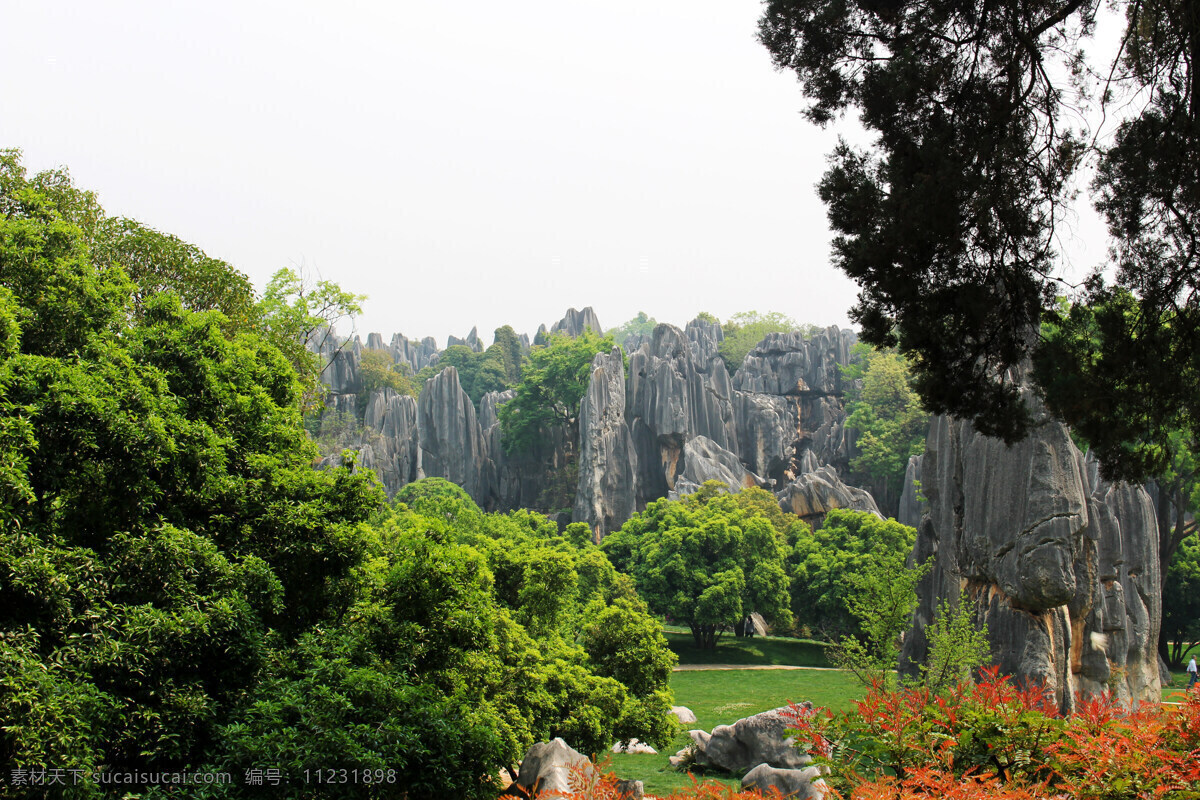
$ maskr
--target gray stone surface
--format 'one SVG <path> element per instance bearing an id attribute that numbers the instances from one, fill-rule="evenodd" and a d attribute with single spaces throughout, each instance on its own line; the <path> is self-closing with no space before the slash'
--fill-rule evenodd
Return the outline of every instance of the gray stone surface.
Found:
<path id="1" fill-rule="evenodd" d="M 828 766 L 816 765 L 801 769 L 782 769 L 773 767 L 767 764 L 760 764 L 741 777 L 741 791 L 757 790 L 766 795 L 771 789 L 778 790 L 780 797 L 798 800 L 822 800 L 828 793 L 828 787 L 821 776 L 829 774 Z"/>
<path id="2" fill-rule="evenodd" d="M 676 478 L 674 487 L 668 496 L 674 499 L 693 493 L 706 481 L 714 480 L 725 484 L 733 492 L 752 486 L 765 486 L 766 481 L 746 469 L 735 454 L 721 447 L 705 436 L 696 436 L 686 442 L 683 449 L 683 470 Z"/>
<path id="3" fill-rule="evenodd" d="M 739 456 L 750 471 L 767 479 L 774 480 L 779 487 L 800 474 L 799 465 L 794 460 L 802 435 L 799 415 L 800 405 L 795 399 L 781 396 L 734 391 L 733 396 L 734 415 Z M 815 455 L 806 450 L 812 459 L 815 465 Z"/>
<path id="4" fill-rule="evenodd" d="M 684 469 L 683 445 L 696 436 L 705 436 L 724 449 L 736 451 L 736 426 L 733 418 L 732 389 L 723 361 L 715 357 L 704 363 L 697 362 L 690 342 L 683 332 L 671 325 L 660 324 L 654 330 L 651 340 L 631 356 L 626 415 L 633 436 L 639 464 L 639 504 L 665 496 L 674 486 L 676 478 Z"/>
<path id="5" fill-rule="evenodd" d="M 689 708 L 685 706 L 672 706 L 670 713 L 676 716 L 681 724 L 688 724 L 695 723 L 697 719 L 693 711 Z"/>
<path id="6" fill-rule="evenodd" d="M 573 519 L 588 524 L 596 541 L 619 527 L 634 513 L 637 494 L 638 464 L 631 433 L 625 422 L 625 378 L 622 351 L 614 346 L 612 353 L 595 355 L 589 387 L 581 402 L 579 416 L 580 447 L 578 460 L 579 472 Z"/>
<path id="7" fill-rule="evenodd" d="M 580 770 L 592 780 L 598 779 L 599 772 L 587 757 L 573 749 L 561 738 L 556 738 L 551 741 L 534 744 L 526 753 L 519 768 L 515 783 L 533 793 L 541 792 L 553 797 L 555 792 L 564 794 L 572 790 L 570 779 L 573 768 Z"/>
<path id="8" fill-rule="evenodd" d="M 589 306 L 580 311 L 570 307 L 563 318 L 549 328 L 549 333 L 564 332 L 573 337 L 580 336 L 585 329 L 589 328 L 598 335 L 603 335 L 603 329 L 597 316 L 592 308 Z"/>
<path id="9" fill-rule="evenodd" d="M 413 374 L 436 361 L 439 352 L 435 340 L 431 337 L 425 337 L 419 342 L 411 341 L 401 333 L 395 333 L 392 338 L 390 348 L 394 360 L 397 364 L 406 363 Z"/>
<path id="10" fill-rule="evenodd" d="M 799 332 L 770 334 L 751 350 L 732 378 L 733 390 L 746 396 L 742 404 L 755 403 L 757 407 L 744 406 L 738 409 L 740 454 L 756 473 L 775 479 L 779 487 L 817 466 L 831 464 L 844 473 L 853 455 L 853 441 L 845 427 L 844 394 L 847 388 L 841 376 L 841 369 L 853 360 L 852 349 L 857 340 L 856 333 L 833 326 L 806 338 Z"/>
<path id="11" fill-rule="evenodd" d="M 461 486 L 476 502 L 485 503 L 490 492 L 486 447 L 473 404 L 461 387 L 456 369 L 450 365 L 425 383 L 417 404 L 419 440 L 421 463 L 425 476 L 445 478 Z"/>
<path id="12" fill-rule="evenodd" d="M 419 443 L 417 419 L 417 401 L 412 397 L 400 395 L 389 388 L 372 393 L 364 416 L 364 429 L 373 452 L 374 468 L 384 486 L 389 498 L 393 497 L 403 486 L 421 477 L 421 457 Z M 360 463 L 365 464 L 360 456 Z"/>
<path id="13" fill-rule="evenodd" d="M 811 757 L 799 751 L 785 732 L 791 724 L 788 707 L 782 707 L 741 719 L 730 725 L 719 725 L 710 733 L 700 730 L 694 730 L 687 732 L 693 743 L 692 761 L 698 766 L 713 767 L 730 772 L 742 772 L 761 764 L 790 769 L 804 768 L 811 763 Z"/>
<path id="14" fill-rule="evenodd" d="M 903 487 L 896 519 L 903 524 L 914 528 L 918 527 L 927 505 L 920 490 L 921 474 L 921 456 L 911 456 L 907 464 Z"/>
<path id="15" fill-rule="evenodd" d="M 818 525 L 829 511 L 839 508 L 873 513 L 882 517 L 871 495 L 864 490 L 844 484 L 833 467 L 826 465 L 815 471 L 801 475 L 776 495 L 783 510 L 796 514 L 811 524 Z"/>
<path id="16" fill-rule="evenodd" d="M 351 342 L 339 347 L 335 335 L 331 335 L 324 340 L 320 354 L 327 364 L 321 375 L 321 380 L 326 386 L 331 394 L 353 394 L 359 390 L 358 369 L 362 349 L 357 337 Z"/>
<path id="17" fill-rule="evenodd" d="M 483 344 L 478 335 L 477 328 L 473 327 L 466 337 L 462 338 L 450 335 L 447 340 L 447 348 L 454 346 L 464 346 L 475 352 L 480 352 L 484 349 Z"/>
<path id="18" fill-rule="evenodd" d="M 393 397 L 370 398 L 363 409 L 356 406 L 362 343 L 354 338 L 338 352 L 329 336 L 323 354 L 332 361 L 324 374 L 331 425 L 334 411 L 348 417 L 360 414 L 363 430 L 336 445 L 359 451 L 358 468 L 375 468 L 391 496 L 410 480 L 434 474 L 460 483 L 483 508 L 491 510 L 564 504 L 562 497 L 549 501 L 546 490 L 575 451 L 580 469 L 575 497 L 564 502 L 576 520 L 586 522 L 599 537 L 618 527 L 636 510 L 661 496 L 686 494 L 707 479 L 721 480 L 735 488 L 753 483 L 779 489 L 828 464 L 844 471 L 854 447 L 845 430 L 838 368 L 848 357 L 854 334 L 831 328 L 807 339 L 798 334 L 772 335 L 757 347 L 735 380 L 747 390 L 737 390 L 718 351 L 724 335 L 720 324 L 695 319 L 684 330 L 660 324 L 649 337 L 639 337 L 625 371 L 614 354 L 602 354 L 593 365 L 594 379 L 580 411 L 578 441 L 567 441 L 567 426 L 549 426 L 531 450 L 510 456 L 503 454 L 497 410 L 513 393 L 490 393 L 481 400 L 476 421 L 456 379 L 443 372 L 431 380 L 414 407 Z M 440 352 L 431 337 L 415 342 L 397 332 L 386 346 L 378 333 L 367 335 L 367 348 L 385 352 L 414 374 L 439 362 Z M 571 310 L 550 329 L 576 335 L 587 327 L 601 329 L 593 309 Z M 475 328 L 465 338 L 448 340 L 479 350 L 482 346 Z M 321 465 L 340 463 L 340 450 Z"/>
<path id="19" fill-rule="evenodd" d="M 945 417 L 934 418 L 921 465 L 921 486 L 928 503 L 922 514 L 913 556 L 918 562 L 933 556 L 934 569 L 921 584 L 913 632 L 905 638 L 901 667 L 910 673 L 927 657 L 926 629 L 940 600 L 975 603 L 977 621 L 986 622 L 994 660 L 1005 673 L 1042 681 L 1065 712 L 1073 707 L 1076 690 L 1091 695 L 1109 688 L 1125 703 L 1158 702 L 1160 694 L 1156 647 L 1161 611 L 1158 595 L 1157 529 L 1151 501 L 1143 488 L 1102 482 L 1093 461 L 1079 453 L 1065 427 L 1038 410 L 1037 424 L 1029 437 L 1011 446 L 977 433 L 969 423 Z"/>
<path id="20" fill-rule="evenodd" d="M 630 779 L 622 779 L 617 781 L 615 788 L 616 789 L 619 800 L 642 800 L 644 797 L 644 785 L 642 781 Z"/>
<path id="21" fill-rule="evenodd" d="M 810 394 L 839 395 L 843 392 L 842 379 L 839 367 L 850 363 L 852 346 L 857 342 L 857 335 L 852 331 L 832 326 L 807 339 L 799 332 L 769 334 L 750 351 L 734 376 L 734 387 L 741 391 L 779 395 L 795 395 Z"/>

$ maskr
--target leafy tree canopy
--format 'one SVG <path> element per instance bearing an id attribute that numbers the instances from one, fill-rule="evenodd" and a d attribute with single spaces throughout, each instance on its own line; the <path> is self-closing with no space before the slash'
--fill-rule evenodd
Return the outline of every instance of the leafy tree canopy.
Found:
<path id="1" fill-rule="evenodd" d="M 579 406 L 590 380 L 592 360 L 596 354 L 609 352 L 615 346 L 611 336 L 600 337 L 589 329 L 573 338 L 561 332 L 549 335 L 547 344 L 533 347 L 520 384 L 516 388 L 516 396 L 499 409 L 503 446 L 507 454 L 528 449 L 538 441 L 544 428 L 554 425 L 567 425 L 569 442 L 577 441 Z"/>
<path id="2" fill-rule="evenodd" d="M 760 513 L 752 499 L 748 503 L 729 493 L 717 482 L 707 482 L 695 498 L 687 501 L 657 500 L 629 519 L 621 529 L 605 538 L 600 546 L 621 570 L 633 576 L 638 591 L 654 612 L 691 628 L 698 646 L 712 649 L 723 631 L 754 611 L 762 614 L 770 623 L 788 627 L 791 622 L 785 561 L 788 549 L 784 536 L 768 514 Z M 790 529 L 808 527 L 793 517 Z"/>
<path id="3" fill-rule="evenodd" d="M 862 594 L 862 580 L 876 581 L 881 576 L 902 568 L 915 543 L 916 530 L 892 520 L 883 520 L 871 513 L 836 509 L 828 513 L 821 528 L 811 532 L 803 528 L 795 528 L 790 538 L 792 550 L 788 560 L 792 608 L 798 621 L 830 637 L 846 634 L 857 635 L 859 631 L 852 609 L 855 597 Z"/>
<path id="4" fill-rule="evenodd" d="M 778 312 L 761 313 L 756 311 L 747 311 L 734 314 L 721 326 L 725 337 L 719 348 L 719 353 L 731 373 L 741 366 L 747 354 L 770 333 L 783 333 L 800 329 L 800 325 L 791 318 Z"/>
<path id="5" fill-rule="evenodd" d="M 920 400 L 910 383 L 910 373 L 907 360 L 897 352 L 876 350 L 862 342 L 853 349 L 857 358 L 842 369 L 843 376 L 853 388 L 847 392 L 847 426 L 858 432 L 856 443 L 858 454 L 851 463 L 851 468 L 862 476 L 884 487 L 890 495 L 898 496 L 902 487 L 908 459 L 922 452 L 929 425 L 929 415 L 922 409 Z"/>
<path id="6" fill-rule="evenodd" d="M 419 393 L 419 388 L 406 363 L 397 364 L 387 351 L 366 349 L 362 353 L 359 363 L 358 376 L 360 387 L 358 407 L 365 409 L 366 403 L 372 393 L 385 389 L 391 389 L 398 394 L 417 397 Z"/>
<path id="7" fill-rule="evenodd" d="M 1200 432 L 1200 382 L 1196 367 L 1200 344 L 1200 259 L 1194 222 L 1200 218 L 1200 22 L 1189 2 L 1115 3 L 1127 22 L 1115 63 L 1095 71 L 1082 55 L 1100 4 L 1069 0 L 990 4 L 921 0 L 900 6 L 833 0 L 768 0 L 759 31 L 777 66 L 795 71 L 810 102 L 806 115 L 822 125 L 852 111 L 875 142 L 866 150 L 839 143 L 819 190 L 835 230 L 834 261 L 862 287 L 854 315 L 868 343 L 898 348 L 910 358 L 916 388 L 930 411 L 972 418 L 980 430 L 1012 441 L 1023 435 L 1032 419 L 1018 391 L 1022 366 L 1031 355 L 1043 364 L 1037 378 L 1052 407 L 1074 425 L 1115 426 L 1109 435 L 1094 440 L 1107 476 L 1140 478 L 1166 462 L 1167 435 L 1181 423 Z M 1099 272 L 1080 289 L 1084 304 L 1063 320 L 1065 341 L 1050 347 L 1038 333 L 1040 319 L 1054 311 L 1062 284 L 1054 245 L 1075 190 L 1078 171 L 1087 163 L 1097 166 L 1090 197 L 1107 220 L 1113 246 L 1109 273 Z M 1087 124 L 1096 118 L 1118 120 L 1114 132 Z M 1046 374 L 1062 368 L 1076 378 L 1060 383 Z"/>
<path id="8" fill-rule="evenodd" d="M 1174 669 L 1180 669 L 1189 650 L 1200 644 L 1200 543 L 1194 535 L 1185 539 L 1180 545 L 1164 574 L 1162 592 L 1162 635 L 1160 639 L 1160 652 L 1168 665 Z"/>
<path id="9" fill-rule="evenodd" d="M 624 346 L 625 339 L 632 335 L 649 336 L 658 323 L 654 318 L 649 316 L 643 311 L 639 311 L 635 317 L 618 326 L 607 331 L 606 336 L 610 337 L 618 344 Z"/>
<path id="10" fill-rule="evenodd" d="M 257 307 L 259 327 L 265 337 L 287 357 L 298 375 L 302 386 L 301 405 L 305 413 L 318 409 L 324 392 L 319 378 L 345 342 L 336 341 L 336 324 L 361 312 L 361 304 L 367 297 L 345 291 L 331 281 L 312 278 L 300 271 L 284 267 L 272 276 Z"/>
<path id="11" fill-rule="evenodd" d="M 556 526 L 528 512 L 489 518 L 444 482 L 411 489 L 404 497 L 430 514 L 400 504 L 390 510 L 373 474 L 311 469 L 315 451 L 301 427 L 298 377 L 290 358 L 259 332 L 226 330 L 220 311 L 191 312 L 173 291 L 146 296 L 133 314 L 135 287 L 118 264 L 97 267 L 82 227 L 56 201 L 81 196 L 56 183 L 51 193 L 7 170 L 0 214 L 0 713 L 0 758 L 29 769 L 141 771 L 283 767 L 297 787 L 304 768 L 393 769 L 395 787 L 413 798 L 494 798 L 494 775 L 534 741 L 558 734 L 596 751 L 621 734 L 664 743 L 674 734 L 668 721 L 670 653 L 631 589 L 597 549 L 558 536 Z M 199 797 L 255 797 L 258 787 L 197 788 Z M 105 786 L 80 783 L 71 796 L 106 797 Z M 329 796 L 358 797 L 361 785 L 327 787 Z M 155 793 L 128 787 L 130 799 Z M 640 672 L 634 688 L 621 681 Z"/>

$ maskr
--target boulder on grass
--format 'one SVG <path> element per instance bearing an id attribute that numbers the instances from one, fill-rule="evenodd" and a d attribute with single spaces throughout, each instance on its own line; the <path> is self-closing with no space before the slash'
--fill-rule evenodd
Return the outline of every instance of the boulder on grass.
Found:
<path id="1" fill-rule="evenodd" d="M 649 744 L 642 742 L 635 738 L 631 738 L 628 742 L 619 742 L 613 745 L 611 752 L 618 754 L 657 754 L 657 751 Z"/>
<path id="2" fill-rule="evenodd" d="M 694 713 L 690 708 L 682 706 L 672 706 L 670 713 L 676 716 L 681 724 L 691 724 L 697 722 L 697 718 Z"/>
<path id="3" fill-rule="evenodd" d="M 515 783 L 525 789 L 531 797 L 543 792 L 552 796 L 556 793 L 565 794 L 584 787 L 570 785 L 572 774 L 581 776 L 588 788 L 593 787 L 599 780 L 599 771 L 588 757 L 571 748 L 562 738 L 555 738 L 551 742 L 534 744 L 527 752 L 521 763 Z"/>
<path id="4" fill-rule="evenodd" d="M 793 769 L 808 767 L 812 758 L 796 749 L 792 738 L 786 735 L 786 730 L 794 724 L 789 708 L 785 706 L 741 719 L 731 725 L 719 725 L 710 733 L 700 730 L 689 731 L 693 744 L 672 758 L 671 762 L 677 765 L 688 762 L 700 767 L 714 767 L 732 773 L 742 772 L 764 763 L 774 767 Z M 806 707 L 811 708 L 811 703 L 804 703 Z"/>
<path id="5" fill-rule="evenodd" d="M 617 781 L 616 786 L 617 796 L 619 800 L 643 800 L 644 796 L 644 786 L 641 780 L 624 779 Z"/>
<path id="6" fill-rule="evenodd" d="M 783 798 L 791 800 L 822 800 L 828 794 L 828 787 L 820 776 L 829 772 L 827 765 L 811 766 L 804 769 L 782 769 L 773 767 L 767 764 L 759 764 L 744 776 L 741 781 L 741 787 L 743 791 L 757 790 L 766 795 L 772 788 L 777 790 Z"/>

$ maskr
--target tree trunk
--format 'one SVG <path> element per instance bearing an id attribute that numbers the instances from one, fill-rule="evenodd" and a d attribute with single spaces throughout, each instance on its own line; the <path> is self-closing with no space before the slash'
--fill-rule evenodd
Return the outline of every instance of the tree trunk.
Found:
<path id="1" fill-rule="evenodd" d="M 705 624 L 693 624 L 691 628 L 696 645 L 701 649 L 711 651 L 715 650 L 718 626 Z"/>

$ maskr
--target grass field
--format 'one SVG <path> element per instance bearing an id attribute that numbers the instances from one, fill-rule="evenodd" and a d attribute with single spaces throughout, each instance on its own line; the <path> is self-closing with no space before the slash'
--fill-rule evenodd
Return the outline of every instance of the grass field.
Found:
<path id="1" fill-rule="evenodd" d="M 687 727 L 707 730 L 762 711 L 805 700 L 835 709 L 846 709 L 861 693 L 862 687 L 846 673 L 830 670 L 696 670 L 674 672 L 671 683 L 677 705 L 688 706 L 696 715 L 698 721 Z M 695 650 L 690 634 L 668 630 L 668 640 L 683 664 L 710 664 L 714 663 L 776 665 L 827 666 L 823 648 L 819 643 L 773 637 L 735 638 L 731 636 L 722 637 L 714 654 Z M 647 794 L 664 795 L 692 784 L 689 776 L 671 769 L 669 757 L 691 742 L 685 734 L 681 734 L 672 744 L 657 755 L 612 755 L 612 769 L 619 777 L 642 780 Z M 738 780 L 714 776 L 696 776 L 701 780 L 709 778 L 737 788 Z"/>
<path id="2" fill-rule="evenodd" d="M 730 634 L 721 637 L 715 651 L 705 651 L 696 647 L 691 632 L 668 628 L 666 634 L 670 647 L 679 656 L 680 664 L 712 664 L 716 663 L 766 665 L 788 665 L 826 667 L 830 666 L 825 654 L 826 645 L 815 641 L 776 637 L 735 638 Z"/>

